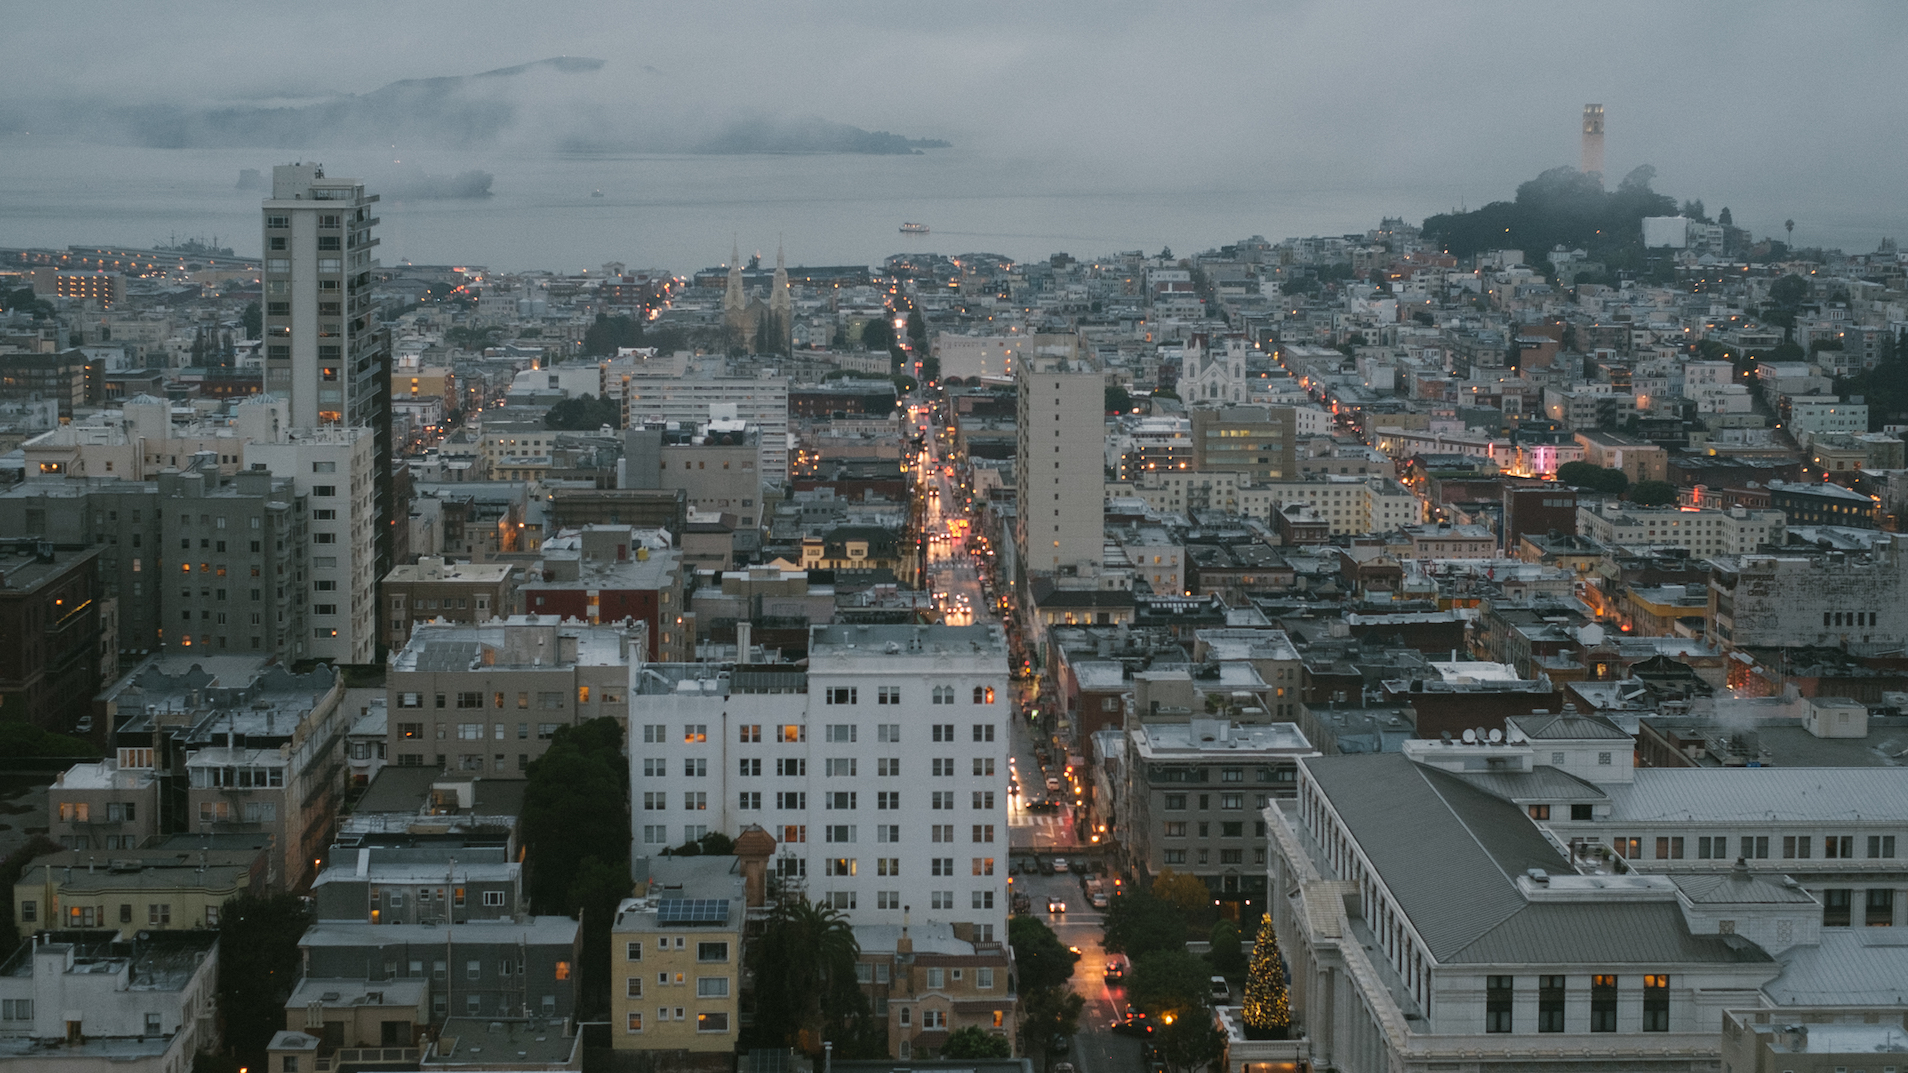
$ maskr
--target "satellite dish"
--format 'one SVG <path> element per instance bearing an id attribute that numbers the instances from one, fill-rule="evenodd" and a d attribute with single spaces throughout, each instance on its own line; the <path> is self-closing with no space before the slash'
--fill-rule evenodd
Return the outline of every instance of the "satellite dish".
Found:
<path id="1" fill-rule="evenodd" d="M 1601 626 L 1595 623 L 1591 623 L 1582 627 L 1578 632 L 1578 640 L 1587 647 L 1594 647 L 1602 643 L 1605 637 L 1605 632 Z"/>
<path id="2" fill-rule="evenodd" d="M 1467 744 L 1477 744 L 1477 739 L 1476 731 L 1472 729 L 1464 729 L 1462 736 L 1462 740 Z"/>
<path id="3" fill-rule="evenodd" d="M 1498 729 L 1491 729 L 1489 732 L 1489 741 L 1493 744 L 1498 744 L 1502 742 L 1504 737 L 1503 732 Z"/>

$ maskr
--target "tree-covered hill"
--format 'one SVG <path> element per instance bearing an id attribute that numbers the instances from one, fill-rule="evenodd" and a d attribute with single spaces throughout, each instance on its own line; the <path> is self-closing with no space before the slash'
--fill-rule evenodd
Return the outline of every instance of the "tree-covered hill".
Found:
<path id="1" fill-rule="evenodd" d="M 1676 215 L 1676 201 L 1651 189 L 1655 169 L 1646 164 L 1632 171 L 1614 190 L 1605 191 L 1599 178 L 1566 166 L 1551 169 L 1518 186 L 1514 200 L 1493 202 L 1473 211 L 1433 215 L 1423 222 L 1423 232 L 1456 257 L 1466 257 L 1488 249 L 1524 249 L 1528 261 L 1559 245 L 1587 250 L 1591 260 L 1611 265 L 1640 265 L 1643 250 L 1640 220 L 1645 217 Z"/>

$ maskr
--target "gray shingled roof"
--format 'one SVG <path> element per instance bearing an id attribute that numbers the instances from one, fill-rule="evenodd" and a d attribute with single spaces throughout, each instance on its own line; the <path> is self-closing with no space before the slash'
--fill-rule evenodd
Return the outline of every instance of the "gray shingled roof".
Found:
<path id="1" fill-rule="evenodd" d="M 1517 805 L 1492 795 L 1456 775 L 1417 764 L 1398 753 L 1311 758 L 1301 761 L 1331 802 L 1434 957 L 1443 964 L 1576 963 L 1653 966 L 1771 961 L 1758 946 L 1736 936 L 1692 935 L 1676 901 L 1613 896 L 1607 901 L 1528 901 L 1515 881 L 1530 869 L 1567 870 L 1565 859 Z"/>
<path id="2" fill-rule="evenodd" d="M 1606 801 L 1607 797 L 1602 788 L 1554 767 L 1540 765 L 1527 772 L 1462 772 L 1459 777 L 1494 797 L 1520 804 L 1532 802 L 1550 803 Z"/>
<path id="3" fill-rule="evenodd" d="M 1415 763 L 1399 753 L 1312 758 L 1303 761 L 1436 958 L 1445 961 L 1526 906 L 1513 878 L 1532 868 L 1561 869 L 1567 863 L 1517 806 L 1487 794 L 1449 774 Z"/>
<path id="4" fill-rule="evenodd" d="M 1534 714 L 1507 717 L 1506 724 L 1515 723 L 1518 729 L 1531 741 L 1555 740 L 1631 740 L 1630 736 L 1603 717 L 1574 713 L 1564 713 L 1553 715 Z"/>

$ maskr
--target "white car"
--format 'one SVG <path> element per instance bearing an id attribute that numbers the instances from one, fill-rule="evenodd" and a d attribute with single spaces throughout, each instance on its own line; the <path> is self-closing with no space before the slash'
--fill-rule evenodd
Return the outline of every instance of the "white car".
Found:
<path id="1" fill-rule="evenodd" d="M 1069 870 L 1069 863 L 1067 859 L 1063 857 L 1055 857 L 1052 862 L 1054 873 L 1067 873 Z"/>

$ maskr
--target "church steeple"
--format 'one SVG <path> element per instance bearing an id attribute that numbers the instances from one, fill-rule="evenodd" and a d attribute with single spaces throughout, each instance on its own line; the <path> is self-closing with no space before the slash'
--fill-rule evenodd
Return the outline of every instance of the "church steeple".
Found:
<path id="1" fill-rule="evenodd" d="M 739 253 L 739 243 L 732 245 L 732 255 L 728 270 L 727 285 L 723 303 L 724 312 L 740 313 L 746 305 L 746 299 L 743 288 L 742 268 Z"/>

